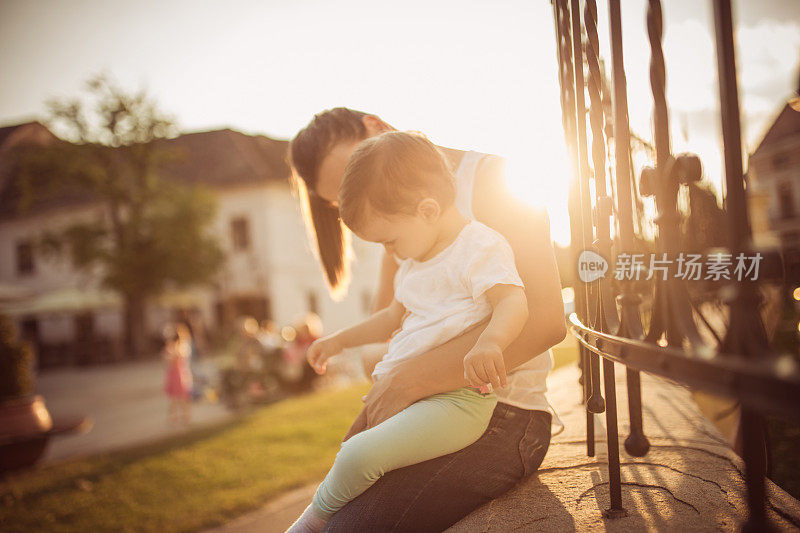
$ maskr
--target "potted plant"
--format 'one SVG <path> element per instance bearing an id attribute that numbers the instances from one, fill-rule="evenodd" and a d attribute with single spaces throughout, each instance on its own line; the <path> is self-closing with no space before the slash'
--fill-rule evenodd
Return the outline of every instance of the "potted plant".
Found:
<path id="1" fill-rule="evenodd" d="M 33 465 L 43 454 L 49 438 L 54 435 L 77 431 L 86 433 L 91 427 L 91 422 L 84 417 L 76 417 L 65 420 L 58 420 L 54 423 L 46 407 L 42 396 L 33 394 L 33 380 L 31 374 L 32 352 L 30 346 L 17 338 L 16 329 L 11 319 L 0 313 L 0 473 Z"/>
<path id="2" fill-rule="evenodd" d="M 49 433 L 53 428 L 53 423 L 41 396 L 33 394 L 33 383 L 31 372 L 32 352 L 30 346 L 18 340 L 12 319 L 4 315 L 0 315 L 0 471 L 4 471 L 29 466 L 39 459 L 44 451 Z"/>

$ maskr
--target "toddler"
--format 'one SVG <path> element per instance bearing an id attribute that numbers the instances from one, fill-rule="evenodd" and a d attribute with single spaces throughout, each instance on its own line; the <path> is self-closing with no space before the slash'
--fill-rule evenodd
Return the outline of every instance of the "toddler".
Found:
<path id="1" fill-rule="evenodd" d="M 502 236 L 481 223 L 467 220 L 456 210 L 454 178 L 443 155 L 430 141 L 418 134 L 391 132 L 363 141 L 349 159 L 338 197 L 342 220 L 360 238 L 382 244 L 400 263 L 394 280 L 395 298 L 390 305 L 362 322 L 316 341 L 306 354 L 314 370 L 324 373 L 326 361 L 346 348 L 390 339 L 387 353 L 376 366 L 371 378 L 377 381 L 402 360 L 421 355 L 489 318 L 488 325 L 464 359 L 464 374 L 469 386 L 420 400 L 389 419 L 344 441 L 329 473 L 318 488 L 311 504 L 290 528 L 289 533 L 320 531 L 333 514 L 368 488 L 386 472 L 458 451 L 476 441 L 488 427 L 497 399 L 487 384 L 504 385 L 507 379 L 501 352 L 518 336 L 529 315 L 523 285 L 516 270 L 512 249 Z"/>
<path id="2" fill-rule="evenodd" d="M 164 390 L 169 399 L 168 416 L 170 423 L 177 424 L 182 422 L 186 425 L 190 424 L 191 401 L 193 382 L 189 363 L 191 351 L 190 342 L 190 335 L 186 326 L 180 324 L 174 327 L 169 327 L 165 332 L 166 339 L 163 354 L 166 365 L 166 370 Z"/>

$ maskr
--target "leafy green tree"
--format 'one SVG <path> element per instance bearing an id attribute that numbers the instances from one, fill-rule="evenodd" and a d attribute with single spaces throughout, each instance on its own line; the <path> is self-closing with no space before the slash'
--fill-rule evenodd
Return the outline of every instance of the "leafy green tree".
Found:
<path id="1" fill-rule="evenodd" d="M 129 356 L 139 356 L 146 348 L 144 317 L 147 301 L 167 289 L 209 283 L 222 264 L 223 256 L 219 244 L 208 228 L 216 213 L 215 199 L 207 190 L 165 178 L 164 166 L 186 156 L 176 151 L 167 139 L 177 133 L 173 121 L 161 112 L 145 91 L 129 94 L 104 75 L 89 80 L 84 97 L 49 102 L 48 127 L 63 140 L 50 147 L 28 150 L 23 156 L 21 208 L 56 198 L 77 198 L 96 203 L 100 208 L 96 217 L 71 224 L 62 230 L 46 234 L 40 242 L 44 253 L 67 255 L 78 269 L 101 273 L 103 285 L 121 294 L 125 309 L 125 346 Z"/>

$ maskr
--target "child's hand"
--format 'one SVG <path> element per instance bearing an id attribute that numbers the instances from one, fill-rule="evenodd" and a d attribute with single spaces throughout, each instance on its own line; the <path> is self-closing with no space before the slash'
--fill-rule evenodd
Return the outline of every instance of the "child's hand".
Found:
<path id="1" fill-rule="evenodd" d="M 481 388 L 490 382 L 495 390 L 499 388 L 507 386 L 507 379 L 505 367 L 501 349 L 498 345 L 487 342 L 478 342 L 468 353 L 464 359 L 464 376 L 473 388 Z"/>
<path id="2" fill-rule="evenodd" d="M 319 374 L 324 374 L 326 370 L 326 364 L 328 359 L 342 352 L 343 348 L 342 344 L 339 339 L 337 334 L 333 334 L 316 340 L 308 349 L 306 353 L 307 360 L 313 369 Z"/>

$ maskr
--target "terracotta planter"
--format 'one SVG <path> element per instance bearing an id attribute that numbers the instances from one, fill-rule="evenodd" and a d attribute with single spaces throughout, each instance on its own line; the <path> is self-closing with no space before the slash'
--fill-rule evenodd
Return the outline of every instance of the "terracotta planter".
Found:
<path id="1" fill-rule="evenodd" d="M 43 397 L 39 395 L 29 395 L 0 402 L 0 438 L 11 436 L 21 436 L 32 435 L 49 431 L 53 425 L 50 415 L 45 406 Z"/>
<path id="2" fill-rule="evenodd" d="M 53 422 L 45 406 L 44 399 L 38 395 L 32 395 L 0 402 L 0 471 L 14 470 L 32 465 L 42 456 L 53 427 Z"/>

